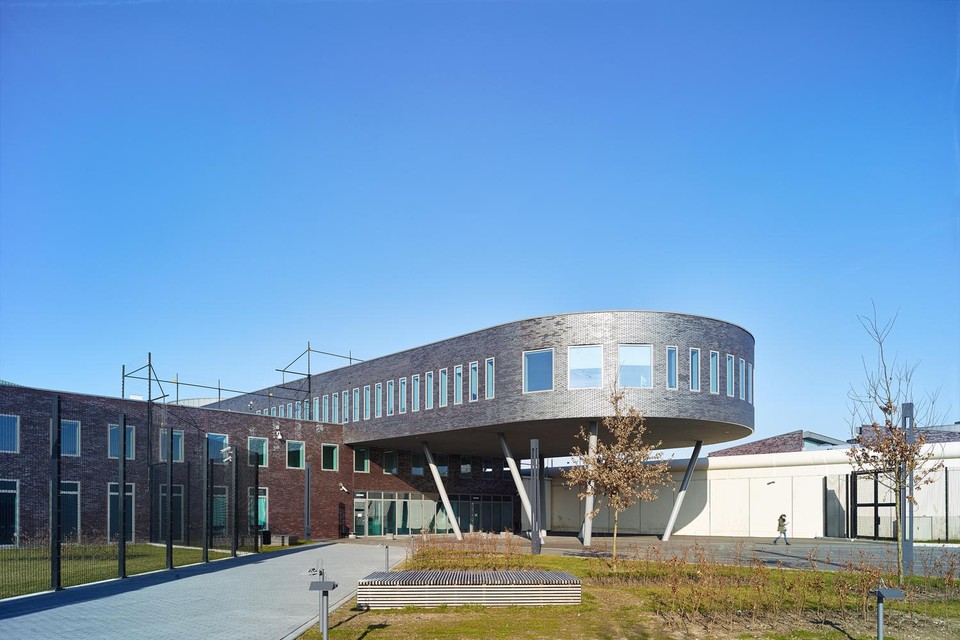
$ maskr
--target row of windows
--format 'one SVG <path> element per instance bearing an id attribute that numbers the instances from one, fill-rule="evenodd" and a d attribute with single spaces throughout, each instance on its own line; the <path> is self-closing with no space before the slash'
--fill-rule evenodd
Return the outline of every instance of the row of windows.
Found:
<path id="1" fill-rule="evenodd" d="M 620 344 L 618 350 L 617 384 L 620 389 L 633 388 L 648 389 L 653 388 L 653 345 Z M 568 366 L 567 389 L 603 389 L 603 345 L 581 345 L 568 347 Z M 554 348 L 523 351 L 523 393 L 529 393 L 554 390 Z M 753 364 L 731 354 L 726 354 L 725 382 L 727 395 L 753 403 Z M 665 389 L 679 390 L 679 377 L 678 346 L 665 346 Z M 700 360 L 700 348 L 690 348 L 688 357 L 689 391 L 699 392 L 701 383 Z M 714 394 L 720 394 L 720 352 L 711 350 L 709 354 L 709 391 Z"/>
<path id="2" fill-rule="evenodd" d="M 461 457 L 459 467 L 459 478 L 473 478 L 475 473 L 480 477 L 486 479 L 500 479 L 509 470 L 503 460 L 488 457 L 480 458 Z M 399 452 L 395 450 L 384 450 L 382 469 L 384 474 L 391 475 L 397 475 L 399 471 Z M 362 448 L 356 448 L 354 455 L 354 471 L 358 473 L 370 473 L 370 455 L 369 450 Z M 411 452 L 411 476 L 424 476 L 427 468 L 424 454 L 420 452 Z M 434 461 L 441 477 L 448 477 L 450 468 L 450 456 L 446 454 L 433 454 Z"/>
<path id="3" fill-rule="evenodd" d="M 60 481 L 60 522 L 64 541 L 81 542 L 80 509 L 81 482 L 77 481 Z M 0 528 L 0 546 L 18 545 L 19 501 L 19 480 L 0 479 L 0 513 L 6 526 Z M 268 528 L 269 516 L 268 487 L 258 487 L 256 504 L 254 501 L 254 487 L 248 487 L 249 515 L 251 526 L 255 524 L 262 529 Z M 108 538 L 113 539 L 119 537 L 119 483 L 107 483 L 107 522 Z M 125 483 L 125 539 L 133 542 L 136 520 L 136 483 Z M 226 486 L 213 486 L 213 530 L 226 529 L 227 505 L 228 494 Z M 172 493 L 174 509 L 174 540 L 183 540 L 183 485 L 173 485 Z M 166 498 L 166 484 L 160 486 L 161 503 Z"/>
<path id="4" fill-rule="evenodd" d="M 327 423 L 346 423 L 407 413 L 449 406 L 451 399 L 451 377 L 452 381 L 452 404 L 463 404 L 465 392 L 468 403 L 480 400 L 480 361 L 473 361 L 467 366 L 466 379 L 463 365 L 453 366 L 452 376 L 448 368 L 413 375 L 373 385 L 367 385 L 338 393 L 314 397 L 311 410 L 310 402 L 291 402 L 256 411 L 257 414 L 300 419 L 312 419 Z M 484 361 L 484 398 L 488 400 L 495 398 L 495 358 L 490 357 Z"/>
<path id="5" fill-rule="evenodd" d="M 6 414 L 1 414 L 0 419 L 0 453 L 20 453 L 20 441 L 19 416 Z M 76 457 L 80 456 L 81 448 L 81 422 L 76 420 L 61 420 L 61 456 Z M 120 432 L 119 425 L 108 424 L 107 457 L 118 460 L 120 453 Z M 136 428 L 132 425 L 126 425 L 125 457 L 129 460 L 135 460 L 135 452 Z"/>

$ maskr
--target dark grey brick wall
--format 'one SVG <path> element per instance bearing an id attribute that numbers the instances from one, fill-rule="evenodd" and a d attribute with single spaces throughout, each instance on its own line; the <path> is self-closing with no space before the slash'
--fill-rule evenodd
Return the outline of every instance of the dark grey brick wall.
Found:
<path id="1" fill-rule="evenodd" d="M 726 353 L 754 365 L 754 336 L 736 325 L 705 317 L 666 312 L 616 311 L 553 315 L 509 323 L 316 375 L 311 379 L 312 396 L 337 393 L 383 382 L 385 394 L 387 381 L 419 374 L 422 388 L 426 371 L 449 370 L 449 406 L 439 408 L 438 372 L 434 382 L 434 409 L 425 411 L 422 393 L 419 411 L 385 416 L 354 422 L 344 426 L 345 442 L 363 442 L 503 425 L 560 420 L 582 420 L 611 414 L 609 395 L 617 375 L 619 344 L 650 344 L 653 348 L 653 388 L 626 390 L 626 400 L 653 421 L 659 419 L 701 422 L 700 429 L 708 430 L 718 423 L 738 426 L 740 436 L 754 428 L 754 406 L 740 397 L 739 376 L 735 376 L 737 389 L 733 398 L 726 396 Z M 603 344 L 603 389 L 567 389 L 567 346 Z M 546 392 L 522 394 L 522 351 L 543 348 L 554 348 L 554 390 Z M 272 399 L 260 395 L 238 397 L 219 403 L 221 408 L 239 411 L 269 407 Z M 678 346 L 679 390 L 666 390 L 666 346 Z M 689 348 L 700 348 L 701 392 L 689 391 Z M 709 351 L 720 352 L 720 394 L 709 393 Z M 484 360 L 493 356 L 496 362 L 495 399 L 485 400 Z M 479 362 L 479 401 L 467 402 L 469 362 Z M 464 366 L 464 404 L 453 405 L 454 366 Z M 306 382 L 301 380 L 299 392 L 277 387 L 268 390 L 278 398 L 307 399 Z M 408 389 L 408 405 L 412 396 Z"/>

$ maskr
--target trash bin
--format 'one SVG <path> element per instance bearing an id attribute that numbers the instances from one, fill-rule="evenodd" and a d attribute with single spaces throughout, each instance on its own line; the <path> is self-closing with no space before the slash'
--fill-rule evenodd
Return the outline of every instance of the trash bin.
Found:
<path id="1" fill-rule="evenodd" d="M 271 534 L 270 530 L 261 530 L 261 545 L 271 545 Z"/>

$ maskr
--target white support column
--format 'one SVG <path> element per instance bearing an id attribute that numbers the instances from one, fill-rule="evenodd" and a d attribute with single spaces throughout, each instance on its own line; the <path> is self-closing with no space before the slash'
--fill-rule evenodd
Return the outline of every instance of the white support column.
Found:
<path id="1" fill-rule="evenodd" d="M 680 509 L 683 502 L 688 485 L 699 456 L 702 446 L 702 441 L 697 441 L 691 456 L 686 470 L 672 511 L 665 529 L 662 539 L 664 542 L 669 541 L 671 535 Z"/>
<path id="2" fill-rule="evenodd" d="M 526 491 L 522 483 L 519 470 L 506 441 L 503 433 L 498 433 L 499 441 L 512 477 L 519 495 L 522 506 L 528 518 L 528 522 L 533 522 L 531 505 Z"/>
<path id="3" fill-rule="evenodd" d="M 463 538 L 456 515 L 453 510 L 447 493 L 444 486 L 436 464 L 426 441 L 422 442 L 424 454 L 434 480 L 439 492 L 450 523 L 453 529 L 457 540 L 462 540 Z"/>
<path id="4" fill-rule="evenodd" d="M 592 491 L 592 484 L 591 482 L 585 501 L 585 516 L 581 531 L 581 538 L 583 546 L 590 547 L 592 543 L 592 519 L 587 515 L 594 510 L 594 497 Z M 589 425 L 588 455 L 594 455 L 596 451 L 598 435 L 598 421 L 591 421 Z"/>

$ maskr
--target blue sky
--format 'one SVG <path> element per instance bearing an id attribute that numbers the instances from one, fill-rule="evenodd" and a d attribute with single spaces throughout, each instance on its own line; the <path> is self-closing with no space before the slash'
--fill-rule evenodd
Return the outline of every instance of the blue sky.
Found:
<path id="1" fill-rule="evenodd" d="M 121 366 L 140 367 L 150 350 L 160 377 L 241 389 L 263 388 L 310 342 L 318 349 L 370 358 L 519 318 L 562 312 L 613 309 L 670 310 L 717 317 L 742 325 L 756 336 L 757 438 L 802 428 L 844 438 L 848 433 L 847 391 L 863 377 L 862 357 L 873 350 L 857 319 L 876 302 L 881 318 L 900 313 L 889 343 L 900 357 L 918 362 L 917 387 L 939 391 L 947 421 L 960 420 L 960 158 L 958 147 L 960 5 L 956 1 L 624 2 L 9 2 L 0 0 L 0 379 L 46 388 L 119 396 Z"/>

